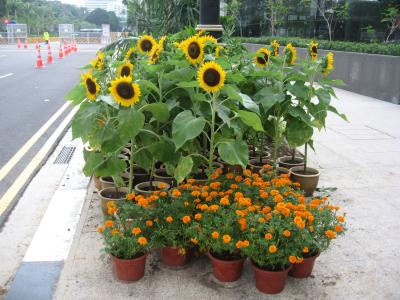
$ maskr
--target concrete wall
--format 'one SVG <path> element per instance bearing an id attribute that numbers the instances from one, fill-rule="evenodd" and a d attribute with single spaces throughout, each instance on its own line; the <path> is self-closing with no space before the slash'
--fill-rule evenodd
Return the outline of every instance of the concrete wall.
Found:
<path id="1" fill-rule="evenodd" d="M 360 53 L 337 51 L 330 51 L 334 53 L 335 69 L 329 77 L 343 80 L 346 84 L 343 89 L 400 105 L 400 57 L 392 56 Z M 265 46 L 260 44 L 246 44 L 245 45 L 250 52 L 254 52 L 259 48 Z M 305 48 L 296 48 L 298 57 L 306 58 L 307 52 Z M 327 50 L 319 49 L 319 55 L 326 55 Z"/>

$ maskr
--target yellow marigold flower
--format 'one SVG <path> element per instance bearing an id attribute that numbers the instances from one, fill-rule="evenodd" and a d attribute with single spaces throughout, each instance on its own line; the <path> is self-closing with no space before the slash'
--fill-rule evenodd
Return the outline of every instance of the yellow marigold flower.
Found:
<path id="1" fill-rule="evenodd" d="M 227 235 L 223 235 L 223 242 L 226 243 L 232 242 L 230 241 L 232 240 L 231 236 L 226 234 Z"/>
<path id="2" fill-rule="evenodd" d="M 238 241 L 235 245 L 237 249 L 238 248 L 239 249 L 243 247 L 243 242 L 242 241 Z"/>
<path id="3" fill-rule="evenodd" d="M 285 230 L 284 229 L 283 234 L 285 237 L 290 237 L 291 236 L 291 232 L 289 230 Z"/>
<path id="4" fill-rule="evenodd" d="M 336 237 L 336 233 L 335 232 L 331 230 L 327 230 L 326 232 L 325 230 L 325 234 L 328 238 L 332 239 Z"/>
<path id="5" fill-rule="evenodd" d="M 277 190 L 271 190 L 270 193 L 272 196 L 275 196 L 279 194 L 279 191 Z"/>
<path id="6" fill-rule="evenodd" d="M 141 245 L 146 245 L 148 242 L 146 238 L 144 237 L 139 237 L 138 239 L 138 243 Z"/>
<path id="7" fill-rule="evenodd" d="M 296 263 L 297 259 L 296 256 L 291 256 L 293 255 L 289 256 L 289 262 L 293 264 Z"/>
<path id="8" fill-rule="evenodd" d="M 277 252 L 277 247 L 275 245 L 271 245 L 271 247 L 270 245 L 268 249 L 270 253 L 274 253 Z"/>
<path id="9" fill-rule="evenodd" d="M 113 228 L 111 232 L 112 236 L 113 236 L 119 233 L 119 229 L 117 228 Z"/>
<path id="10" fill-rule="evenodd" d="M 112 227 L 113 225 L 114 227 L 114 221 L 110 220 L 107 220 L 105 223 L 105 227 L 108 228 Z"/>
<path id="11" fill-rule="evenodd" d="M 259 223 L 261 223 L 265 222 L 265 219 L 261 217 L 259 217 L 258 220 Z"/>
<path id="12" fill-rule="evenodd" d="M 304 258 L 300 257 L 298 257 L 296 261 L 297 264 L 299 264 L 303 262 L 304 260 Z"/>
<path id="13" fill-rule="evenodd" d="M 191 238 L 191 242 L 195 245 L 199 244 L 198 243 L 198 240 L 195 238 Z"/>
<path id="14" fill-rule="evenodd" d="M 187 224 L 187 222 L 188 224 L 191 220 L 190 216 L 184 216 L 182 219 L 183 223 Z"/>
<path id="15" fill-rule="evenodd" d="M 173 219 L 171 216 L 167 216 L 169 217 L 166 217 L 166 221 L 170 223 L 171 221 L 172 223 Z"/>
<path id="16" fill-rule="evenodd" d="M 272 237 L 273 237 L 271 233 L 266 233 L 265 235 L 265 239 L 269 239 L 268 240 L 272 239 Z"/>
<path id="17" fill-rule="evenodd" d="M 132 234 L 135 234 L 136 235 L 141 233 L 142 232 L 140 228 L 138 227 L 136 227 L 132 229 Z"/>
<path id="18" fill-rule="evenodd" d="M 215 231 L 213 232 L 212 232 L 211 236 L 213 237 L 211 238 L 218 239 L 219 237 L 219 233 Z"/>

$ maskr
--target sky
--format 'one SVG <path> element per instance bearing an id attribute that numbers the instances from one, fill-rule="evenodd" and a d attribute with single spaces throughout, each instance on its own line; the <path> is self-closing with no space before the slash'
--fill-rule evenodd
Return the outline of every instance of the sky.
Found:
<path id="1" fill-rule="evenodd" d="M 83 4 L 83 0 L 58 0 L 61 1 L 63 3 L 76 5 L 78 6 L 82 6 Z"/>

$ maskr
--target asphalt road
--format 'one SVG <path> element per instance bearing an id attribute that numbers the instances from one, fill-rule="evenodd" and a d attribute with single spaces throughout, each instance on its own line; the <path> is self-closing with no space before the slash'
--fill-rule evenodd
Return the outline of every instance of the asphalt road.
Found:
<path id="1" fill-rule="evenodd" d="M 35 69 L 36 57 L 34 46 L 30 45 L 29 49 L 19 49 L 14 45 L 0 45 L 0 170 L 14 155 L 65 103 L 64 97 L 72 86 L 79 82 L 82 71 L 78 68 L 87 64 L 94 56 L 100 45 L 79 45 L 78 53 L 73 53 L 62 60 L 58 59 L 58 44 L 54 43 L 52 49 L 54 63 L 45 65 L 43 69 Z M 24 168 L 31 160 L 68 113 L 71 108 L 67 108 L 49 128 L 0 183 L 0 198 Z M 42 44 L 42 58 L 45 62 L 47 55 L 47 49 Z"/>

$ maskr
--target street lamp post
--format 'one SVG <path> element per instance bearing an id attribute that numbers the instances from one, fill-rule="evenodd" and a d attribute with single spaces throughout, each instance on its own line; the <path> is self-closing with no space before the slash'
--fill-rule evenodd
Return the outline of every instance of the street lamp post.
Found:
<path id="1" fill-rule="evenodd" d="M 200 24 L 196 28 L 197 31 L 203 30 L 209 33 L 216 38 L 221 38 L 223 30 L 223 26 L 220 23 L 219 17 L 220 15 L 220 0 L 200 0 Z"/>

